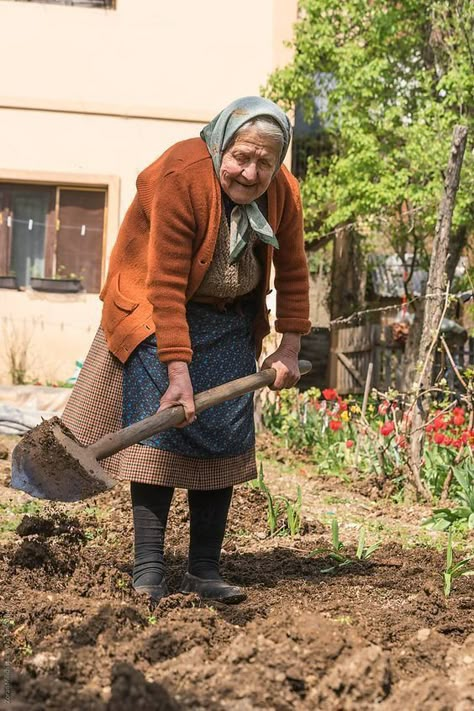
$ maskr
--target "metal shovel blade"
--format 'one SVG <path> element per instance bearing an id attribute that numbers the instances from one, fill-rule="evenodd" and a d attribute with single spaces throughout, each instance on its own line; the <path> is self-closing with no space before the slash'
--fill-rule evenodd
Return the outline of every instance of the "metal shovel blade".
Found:
<path id="1" fill-rule="evenodd" d="M 88 449 L 80 445 L 70 432 L 57 417 L 40 424 L 24 436 L 12 452 L 12 467 L 11 486 L 27 493 L 36 498 L 67 502 L 79 501 L 96 495 L 113 487 L 117 483 L 108 476 Z"/>

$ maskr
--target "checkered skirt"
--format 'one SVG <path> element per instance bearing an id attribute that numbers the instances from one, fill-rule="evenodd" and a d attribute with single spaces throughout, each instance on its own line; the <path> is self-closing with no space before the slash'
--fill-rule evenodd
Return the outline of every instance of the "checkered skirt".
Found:
<path id="1" fill-rule="evenodd" d="M 171 487 L 206 490 L 223 488 L 256 478 L 255 449 L 233 456 L 208 459 L 187 456 L 174 452 L 136 444 L 102 461 L 103 468 L 114 478 L 118 479 Z M 89 445 L 105 435 L 122 428 L 122 392 L 123 366 L 108 350 L 103 330 L 99 327 L 61 419 L 83 445 Z"/>

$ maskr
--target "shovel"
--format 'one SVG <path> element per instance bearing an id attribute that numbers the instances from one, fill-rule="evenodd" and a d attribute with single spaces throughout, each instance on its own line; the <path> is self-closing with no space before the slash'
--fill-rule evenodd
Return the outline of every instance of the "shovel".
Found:
<path id="1" fill-rule="evenodd" d="M 183 406 L 179 405 L 157 413 L 127 427 L 103 437 L 89 446 L 83 446 L 59 418 L 55 417 L 44 421 L 25 435 L 12 452 L 12 466 L 11 487 L 21 490 L 37 498 L 68 502 L 80 501 L 110 489 L 117 483 L 100 466 L 99 461 L 142 441 L 158 433 L 181 424 L 185 419 Z M 274 383 L 276 372 L 272 367 L 251 375 L 237 379 L 200 393 L 195 396 L 196 413 Z M 302 376 L 311 370 L 311 362 L 299 360 L 299 368 Z"/>

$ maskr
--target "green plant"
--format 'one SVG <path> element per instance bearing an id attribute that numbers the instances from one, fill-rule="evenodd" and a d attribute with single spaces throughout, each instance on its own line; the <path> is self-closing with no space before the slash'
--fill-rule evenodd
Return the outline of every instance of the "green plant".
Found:
<path id="1" fill-rule="evenodd" d="M 30 656 L 33 654 L 33 650 L 31 645 L 27 642 L 26 641 L 21 645 L 19 646 L 18 651 L 24 656 Z"/>
<path id="2" fill-rule="evenodd" d="M 255 490 L 261 491 L 265 495 L 267 502 L 267 524 L 270 532 L 270 536 L 274 536 L 277 531 L 278 520 L 280 513 L 280 502 L 279 497 L 273 497 L 264 480 L 263 464 L 261 462 L 260 465 L 257 479 L 249 481 L 249 487 Z"/>
<path id="3" fill-rule="evenodd" d="M 276 496 L 274 497 L 271 493 L 266 484 L 262 483 L 263 490 L 267 499 L 267 522 L 270 533 L 270 536 L 274 536 L 278 529 L 277 529 L 280 512 L 281 498 Z"/>
<path id="4" fill-rule="evenodd" d="M 264 479 L 263 463 L 260 463 L 257 479 L 251 480 L 248 484 L 251 489 L 260 491 L 265 495 L 267 502 L 267 524 L 271 537 L 279 533 L 283 534 L 287 533 L 291 536 L 297 535 L 301 528 L 302 491 L 300 486 L 297 487 L 297 496 L 295 502 L 282 495 L 272 495 Z M 281 515 L 284 508 L 286 519 L 286 524 L 279 526 Z"/>
<path id="5" fill-rule="evenodd" d="M 301 528 L 301 519 L 302 497 L 301 487 L 298 484 L 297 491 L 297 498 L 295 502 L 292 502 L 285 497 L 284 502 L 286 509 L 286 515 L 287 525 L 290 536 L 293 536 L 298 534 Z"/>
<path id="6" fill-rule="evenodd" d="M 453 556 L 452 537 L 452 531 L 450 531 L 448 535 L 448 540 L 446 554 L 446 565 L 443 573 L 444 585 L 444 594 L 447 598 L 451 593 L 452 583 L 456 578 L 467 576 L 474 576 L 474 571 L 469 565 L 474 556 L 470 556 L 454 564 Z"/>
<path id="7" fill-rule="evenodd" d="M 325 547 L 316 549 L 309 554 L 312 556 L 323 553 L 336 562 L 335 566 L 321 570 L 321 573 L 326 573 L 331 572 L 352 562 L 343 552 L 344 545 L 340 539 L 339 534 L 339 524 L 336 518 L 333 518 L 331 525 L 331 532 L 332 548 L 325 548 Z"/>
<path id="8" fill-rule="evenodd" d="M 454 507 L 435 508 L 431 517 L 423 521 L 422 524 L 431 530 L 446 530 L 455 524 L 463 528 L 474 529 L 474 479 L 472 473 L 472 460 L 470 457 L 451 469 L 457 486 L 454 491 L 453 497 L 454 501 L 461 505 Z"/>
<path id="9" fill-rule="evenodd" d="M 81 269 L 80 274 L 77 274 L 73 272 L 67 272 L 67 269 L 65 265 L 60 265 L 57 269 L 55 275 L 51 278 L 56 279 L 69 279 L 73 280 L 82 279 L 84 274 L 84 268 Z"/>
<path id="10" fill-rule="evenodd" d="M 345 553 L 345 544 L 340 540 L 339 533 L 339 522 L 334 518 L 331 525 L 332 548 L 320 548 L 316 549 L 310 553 L 311 556 L 323 553 L 328 555 L 328 557 L 335 561 L 335 565 L 329 567 L 319 571 L 324 574 L 333 572 L 358 561 L 363 561 L 368 560 L 381 544 L 381 540 L 370 546 L 365 546 L 365 531 L 362 527 L 359 531 L 358 545 L 356 550 L 355 559 L 352 558 Z"/>
<path id="11" fill-rule="evenodd" d="M 13 531 L 17 528 L 19 521 L 19 516 L 26 514 L 34 515 L 40 513 L 43 507 L 38 501 L 33 500 L 17 505 L 12 505 L 8 503 L 0 503 L 0 512 L 3 516 L 0 516 L 0 532 Z"/>
<path id="12" fill-rule="evenodd" d="M 381 541 L 376 542 L 370 546 L 365 546 L 365 529 L 361 528 L 359 532 L 359 536 L 358 545 L 356 552 L 356 558 L 359 560 L 368 560 L 372 555 L 381 545 Z"/>
<path id="13" fill-rule="evenodd" d="M 249 488 L 256 490 L 264 491 L 264 479 L 263 464 L 261 461 L 260 464 L 257 478 L 248 482 Z"/>

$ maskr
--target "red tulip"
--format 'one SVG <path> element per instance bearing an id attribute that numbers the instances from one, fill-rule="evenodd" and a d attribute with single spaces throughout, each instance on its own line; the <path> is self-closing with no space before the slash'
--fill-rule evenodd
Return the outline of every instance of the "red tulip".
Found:
<path id="1" fill-rule="evenodd" d="M 443 416 L 438 416 L 434 419 L 433 424 L 433 426 L 435 430 L 445 429 L 447 425 L 447 424 L 444 419 Z"/>
<path id="2" fill-rule="evenodd" d="M 385 415 L 388 411 L 390 407 L 390 402 L 386 400 L 385 399 L 378 407 L 378 413 L 381 415 Z"/>
<path id="3" fill-rule="evenodd" d="M 337 398 L 337 393 L 335 389 L 326 388 L 322 392 L 323 397 L 327 400 L 336 400 Z"/>
<path id="4" fill-rule="evenodd" d="M 342 423 L 338 420 L 330 420 L 329 425 L 330 429 L 333 431 L 337 431 L 342 427 Z"/>
<path id="5" fill-rule="evenodd" d="M 388 436 L 394 431 L 395 427 L 393 421 L 388 421 L 383 424 L 380 428 L 380 433 L 384 436 Z"/>

